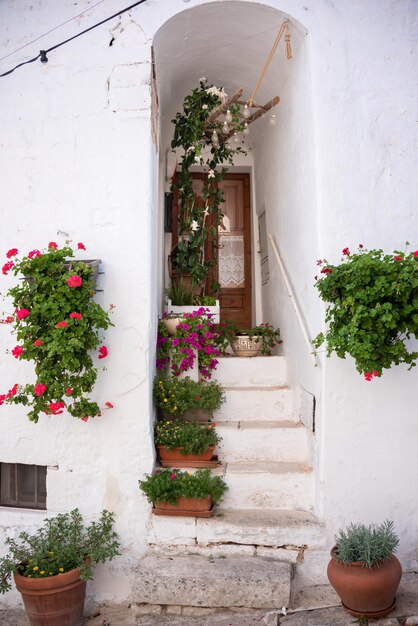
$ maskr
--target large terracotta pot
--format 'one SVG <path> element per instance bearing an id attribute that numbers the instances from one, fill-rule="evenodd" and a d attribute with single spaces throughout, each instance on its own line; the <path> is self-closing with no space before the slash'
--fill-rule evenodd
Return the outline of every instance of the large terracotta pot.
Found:
<path id="1" fill-rule="evenodd" d="M 399 560 L 393 555 L 380 565 L 372 568 L 366 567 L 362 562 L 356 562 L 346 565 L 337 560 L 335 556 L 336 546 L 331 551 L 331 559 L 328 565 L 327 574 L 331 584 L 341 599 L 343 605 L 353 616 L 380 617 L 386 615 L 394 609 L 396 602 L 396 594 L 402 574 L 402 569 Z"/>
<path id="2" fill-rule="evenodd" d="M 240 335 L 231 340 L 231 345 L 232 349 L 236 356 L 241 357 L 252 357 L 260 355 L 262 344 L 262 339 L 259 337 L 251 337 L 247 335 Z"/>
<path id="3" fill-rule="evenodd" d="M 22 576 L 16 573 L 14 577 L 15 583 L 22 596 L 28 618 L 31 626 L 82 626 L 84 605 L 86 590 L 86 582 L 80 579 L 80 573 L 78 568 L 65 573 L 45 578 L 30 578 Z"/>
<path id="4" fill-rule="evenodd" d="M 157 445 L 157 447 L 161 460 L 173 462 L 174 464 L 179 463 L 180 465 L 182 461 L 209 461 L 212 459 L 214 451 L 214 446 L 211 446 L 207 451 L 200 454 L 182 454 L 182 448 L 167 449 L 166 446 L 161 445 Z"/>
<path id="5" fill-rule="evenodd" d="M 185 511 L 199 512 L 200 511 L 209 511 L 212 505 L 212 501 L 210 496 L 200 499 L 180 497 L 175 505 L 165 502 L 155 502 L 155 509 L 159 510 L 163 510 L 168 512 Z"/>

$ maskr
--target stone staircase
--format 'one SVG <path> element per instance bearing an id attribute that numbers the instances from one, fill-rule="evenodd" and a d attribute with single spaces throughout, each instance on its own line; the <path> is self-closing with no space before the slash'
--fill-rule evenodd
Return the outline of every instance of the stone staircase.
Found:
<path id="1" fill-rule="evenodd" d="M 222 357 L 214 376 L 225 389 L 226 402 L 215 416 L 216 427 L 223 440 L 217 452 L 223 464 L 214 471 L 223 476 L 229 488 L 220 506 L 210 519 L 151 516 L 148 532 L 149 554 L 138 567 L 134 595 L 135 600 L 142 605 L 172 605 L 219 608 L 226 607 L 239 607 L 272 609 L 290 605 L 293 596 L 304 586 L 324 584 L 328 554 L 325 548 L 325 534 L 323 526 L 314 514 L 315 488 L 312 461 L 314 457 L 314 434 L 300 422 L 297 392 L 288 386 L 285 356 L 246 358 Z"/>

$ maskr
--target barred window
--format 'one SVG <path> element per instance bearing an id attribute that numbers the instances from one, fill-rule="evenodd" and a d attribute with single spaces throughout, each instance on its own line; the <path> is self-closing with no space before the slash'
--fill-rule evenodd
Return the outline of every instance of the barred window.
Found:
<path id="1" fill-rule="evenodd" d="M 11 463 L 0 463 L 0 506 L 39 509 L 46 509 L 46 478 L 47 466 L 42 466 Z"/>

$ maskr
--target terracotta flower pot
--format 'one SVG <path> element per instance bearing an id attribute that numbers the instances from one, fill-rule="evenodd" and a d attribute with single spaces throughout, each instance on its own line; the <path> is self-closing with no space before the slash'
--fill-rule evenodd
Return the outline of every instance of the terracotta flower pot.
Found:
<path id="1" fill-rule="evenodd" d="M 210 496 L 200 499 L 180 497 L 175 505 L 165 502 L 156 502 L 154 506 L 156 510 L 171 512 L 183 511 L 198 512 L 209 511 L 212 505 L 212 501 Z"/>
<path id="2" fill-rule="evenodd" d="M 174 466 L 177 463 L 181 464 L 182 461 L 209 461 L 212 459 L 214 451 L 214 446 L 211 446 L 207 451 L 200 454 L 182 454 L 182 448 L 167 449 L 166 446 L 161 445 L 157 445 L 157 447 L 161 460 L 166 461 L 173 462 Z"/>
<path id="3" fill-rule="evenodd" d="M 82 622 L 87 582 L 80 580 L 80 573 L 78 568 L 65 573 L 45 578 L 30 578 L 15 574 L 14 578 L 17 589 L 21 593 L 29 621 L 31 626 L 81 626 Z"/>
<path id="4" fill-rule="evenodd" d="M 356 562 L 346 565 L 336 559 L 335 555 L 336 547 L 331 550 L 331 559 L 328 565 L 327 574 L 330 582 L 341 599 L 343 605 L 353 616 L 380 617 L 386 615 L 394 609 L 396 602 L 396 594 L 402 574 L 402 569 L 399 560 L 393 555 L 380 565 L 371 568 L 367 567 L 361 562 Z"/>
<path id="5" fill-rule="evenodd" d="M 236 336 L 231 342 L 231 346 L 236 356 L 241 357 L 252 357 L 260 355 L 262 345 L 262 341 L 260 337 L 251 337 L 247 335 L 242 335 L 240 336 Z"/>

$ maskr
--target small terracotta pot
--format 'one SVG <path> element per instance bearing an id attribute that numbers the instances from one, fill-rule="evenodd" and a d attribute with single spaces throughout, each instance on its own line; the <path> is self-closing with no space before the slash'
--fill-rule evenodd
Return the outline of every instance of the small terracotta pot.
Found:
<path id="1" fill-rule="evenodd" d="M 165 461 L 169 461 L 174 463 L 180 463 L 180 465 L 182 461 L 208 461 L 212 459 L 215 447 L 211 446 L 207 451 L 200 454 L 182 454 L 182 448 L 167 449 L 166 446 L 161 445 L 157 445 L 157 447 L 161 460 Z"/>
<path id="2" fill-rule="evenodd" d="M 28 618 L 31 626 L 81 626 L 82 622 L 86 590 L 86 581 L 80 580 L 80 572 L 77 568 L 65 573 L 45 578 L 29 578 L 14 573 L 15 584 L 22 596 Z"/>
<path id="3" fill-rule="evenodd" d="M 212 500 L 210 496 L 200 499 L 180 497 L 175 505 L 165 502 L 156 502 L 154 506 L 156 510 L 173 511 L 179 511 L 177 510 L 186 511 L 210 511 L 212 504 Z"/>
<path id="4" fill-rule="evenodd" d="M 250 337 L 247 335 L 243 335 L 241 336 L 237 336 L 231 340 L 231 346 L 236 356 L 241 357 L 252 357 L 260 355 L 262 345 L 262 341 L 260 337 Z"/>
<path id="5" fill-rule="evenodd" d="M 386 615 L 394 609 L 396 601 L 396 594 L 402 575 L 402 566 L 394 554 L 380 565 L 372 568 L 367 567 L 361 562 L 354 562 L 346 565 L 336 559 L 336 546 L 331 551 L 331 559 L 328 565 L 327 574 L 330 582 L 341 599 L 343 605 L 353 616 L 380 617 Z"/>

